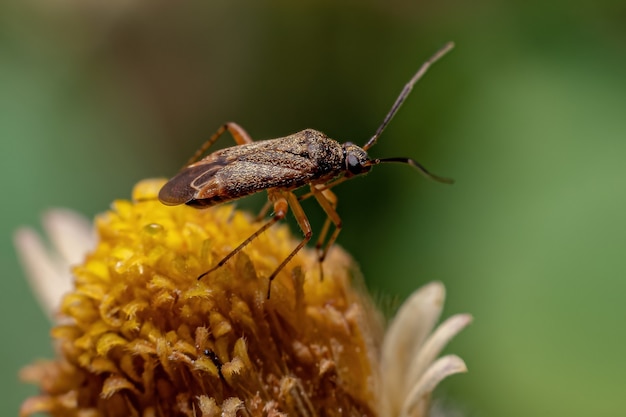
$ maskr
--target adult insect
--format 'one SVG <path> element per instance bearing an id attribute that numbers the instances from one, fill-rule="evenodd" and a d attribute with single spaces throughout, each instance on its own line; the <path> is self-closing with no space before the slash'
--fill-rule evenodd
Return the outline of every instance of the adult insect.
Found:
<path id="1" fill-rule="evenodd" d="M 264 190 L 268 191 L 268 202 L 262 211 L 263 216 L 272 205 L 274 211 L 273 216 L 254 233 L 207 271 L 200 275 L 200 279 L 221 267 L 263 232 L 285 217 L 290 207 L 304 236 L 302 240 L 288 256 L 283 260 L 269 277 L 267 296 L 269 300 L 272 280 L 306 244 L 311 239 L 312 229 L 299 201 L 311 197 L 315 198 L 327 216 L 316 245 L 319 256 L 320 268 L 330 248 L 336 240 L 342 228 L 342 221 L 336 210 L 337 200 L 331 188 L 355 176 L 369 172 L 372 167 L 381 163 L 393 162 L 411 165 L 427 178 L 444 183 L 452 183 L 452 180 L 434 175 L 413 159 L 401 157 L 380 159 L 371 159 L 367 152 L 375 143 L 408 96 L 416 82 L 421 78 L 431 65 L 452 49 L 454 43 L 448 43 L 424 63 L 404 87 L 374 135 L 361 147 L 349 142 L 342 144 L 313 129 L 307 129 L 285 137 L 254 142 L 243 128 L 232 122 L 224 124 L 194 155 L 183 169 L 163 186 L 159 193 L 159 200 L 166 205 L 177 205 L 184 204 L 199 208 L 207 207 L 244 197 Z M 201 159 L 203 155 L 220 136 L 228 130 L 238 145 L 216 151 Z M 309 185 L 309 192 L 299 197 L 293 191 Z M 326 240 L 332 222 L 334 230 Z"/>

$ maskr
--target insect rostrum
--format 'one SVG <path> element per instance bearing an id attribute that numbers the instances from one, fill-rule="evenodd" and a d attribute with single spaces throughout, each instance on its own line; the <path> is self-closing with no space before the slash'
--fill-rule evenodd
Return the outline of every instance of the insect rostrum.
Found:
<path id="1" fill-rule="evenodd" d="M 432 64 L 452 48 L 453 44 L 449 43 L 421 66 L 405 86 L 375 134 L 363 147 L 347 142 L 342 144 L 320 132 L 312 129 L 306 129 L 282 138 L 254 142 L 243 128 L 232 122 L 224 125 L 197 151 L 186 167 L 164 185 L 159 194 L 160 201 L 167 205 L 184 204 L 199 208 L 206 207 L 233 200 L 267 190 L 269 202 L 273 205 L 274 213 L 271 219 L 208 271 L 200 275 L 199 279 L 224 265 L 227 261 L 268 228 L 284 217 L 290 207 L 304 235 L 303 239 L 269 277 L 267 297 L 270 296 L 271 282 L 293 257 L 312 237 L 312 229 L 299 201 L 314 197 L 326 213 L 327 218 L 316 244 L 319 255 L 320 268 L 328 250 L 335 241 L 342 227 L 342 222 L 336 211 L 337 198 L 330 189 L 351 177 L 369 172 L 372 166 L 385 162 L 397 162 L 412 165 L 428 178 L 449 184 L 453 181 L 432 174 L 417 162 L 409 158 L 370 159 L 366 151 L 373 146 L 409 94 L 414 85 Z M 201 159 L 202 154 L 227 130 L 238 145 L 216 151 Z M 310 192 L 298 198 L 292 191 L 308 185 Z M 336 227 L 327 239 L 331 223 Z"/>

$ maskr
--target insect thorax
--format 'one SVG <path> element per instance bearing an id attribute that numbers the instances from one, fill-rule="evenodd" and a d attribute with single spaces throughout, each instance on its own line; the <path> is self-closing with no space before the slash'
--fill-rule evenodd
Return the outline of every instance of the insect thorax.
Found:
<path id="1" fill-rule="evenodd" d="M 321 132 L 311 129 L 307 129 L 298 133 L 304 140 L 302 141 L 303 149 L 306 149 L 306 153 L 314 168 L 316 178 L 323 178 L 329 176 L 337 176 L 343 170 L 345 155 L 341 144 L 325 135 Z"/>

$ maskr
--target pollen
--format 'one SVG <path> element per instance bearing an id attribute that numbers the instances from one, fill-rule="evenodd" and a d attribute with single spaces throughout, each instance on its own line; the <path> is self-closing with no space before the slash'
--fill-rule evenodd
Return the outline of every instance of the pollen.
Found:
<path id="1" fill-rule="evenodd" d="M 201 210 L 183 206 L 165 207 L 155 198 L 164 181 L 147 179 L 136 186 L 131 201 L 117 200 L 109 211 L 96 218 L 97 245 L 73 271 L 74 288 L 62 298 L 58 322 L 51 332 L 57 352 L 56 360 L 35 363 L 22 370 L 22 378 L 39 385 L 40 394 L 27 400 L 21 408 L 22 417 L 41 412 L 54 416 L 257 416 L 376 415 L 379 407 L 379 359 L 383 333 L 380 319 L 359 282 L 359 274 L 351 258 L 337 246 L 332 249 L 324 264 L 324 277 L 321 281 L 316 252 L 302 249 L 272 283 L 271 298 L 267 299 L 268 277 L 299 242 L 284 225 L 273 226 L 221 267 L 198 281 L 199 277 L 261 226 L 250 215 L 225 204 Z"/>

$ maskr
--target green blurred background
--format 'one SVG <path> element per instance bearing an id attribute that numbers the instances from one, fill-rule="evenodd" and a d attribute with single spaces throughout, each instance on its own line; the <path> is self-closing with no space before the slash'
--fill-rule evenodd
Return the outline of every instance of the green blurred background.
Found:
<path id="1" fill-rule="evenodd" d="M 447 313 L 472 312 L 476 322 L 447 349 L 466 358 L 471 373 L 448 380 L 437 391 L 446 403 L 471 416 L 614 416 L 626 414 L 625 304 L 626 280 L 626 3 L 617 0 L 428 2 L 386 1 L 245 1 L 185 2 L 114 0 L 13 0 L 0 3 L 0 176 L 2 195 L 0 309 L 0 399 L 3 415 L 16 415 L 21 401 L 36 390 L 17 381 L 18 369 L 36 358 L 52 356 L 47 321 L 30 292 L 12 247 L 11 236 L 18 225 L 39 225 L 41 213 L 49 207 L 71 207 L 89 216 L 106 209 L 113 199 L 129 197 L 133 184 L 141 178 L 172 175 L 223 121 L 236 120 L 257 140 L 281 136 L 311 126 L 341 141 L 365 142 L 373 133 L 404 83 L 428 56 L 450 39 L 458 47 L 427 74 L 372 152 L 373 156 L 412 156 L 437 173 L 457 179 L 453 187 L 427 181 L 406 166 L 379 166 L 369 175 L 336 188 L 345 227 L 338 241 L 356 257 L 373 292 L 400 299 L 428 280 L 442 280 L 448 288 Z M 307 206 L 317 231 L 321 220 L 321 209 Z M 262 197 L 241 204 L 258 208 Z"/>

